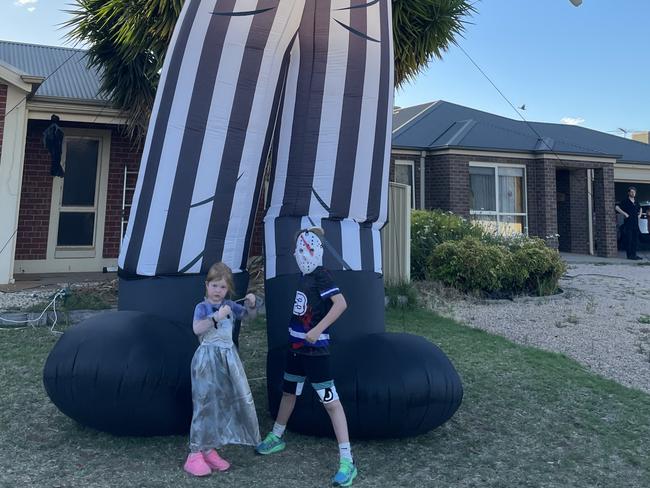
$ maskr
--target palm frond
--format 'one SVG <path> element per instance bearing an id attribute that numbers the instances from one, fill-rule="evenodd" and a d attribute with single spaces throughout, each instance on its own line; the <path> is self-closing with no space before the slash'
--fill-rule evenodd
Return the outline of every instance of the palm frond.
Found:
<path id="1" fill-rule="evenodd" d="M 166 50 L 182 7 L 184 0 L 73 0 L 72 9 L 67 11 L 72 17 L 62 26 L 69 29 L 68 39 L 89 45 L 88 54 L 89 65 L 98 68 L 101 74 L 101 91 L 110 98 L 115 106 L 125 113 L 130 134 L 145 135 Z M 441 58 L 443 54 L 462 34 L 470 16 L 475 10 L 467 0 L 392 0 L 395 61 L 395 81 L 398 86 L 417 75 L 434 57 Z"/>
<path id="2" fill-rule="evenodd" d="M 74 9 L 67 12 L 72 16 L 63 26 L 71 29 L 68 38 L 90 45 L 87 54 L 89 65 L 100 69 L 101 83 L 101 92 L 109 97 L 115 107 L 122 110 L 127 119 L 130 134 L 138 136 L 145 134 L 165 53 L 184 0 L 75 0 Z"/>
<path id="3" fill-rule="evenodd" d="M 434 57 L 441 58 L 443 54 L 451 45 L 456 43 L 458 37 L 462 35 L 471 15 L 476 11 L 473 5 L 466 0 L 392 0 L 393 16 L 393 29 L 395 68 L 395 83 L 397 87 L 414 78 Z"/>

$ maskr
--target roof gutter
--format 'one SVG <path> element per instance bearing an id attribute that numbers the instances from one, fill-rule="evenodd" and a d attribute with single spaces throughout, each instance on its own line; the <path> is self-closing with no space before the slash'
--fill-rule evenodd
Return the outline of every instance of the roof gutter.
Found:
<path id="1" fill-rule="evenodd" d="M 601 159 L 612 160 L 616 160 L 623 156 L 614 154 L 598 153 L 563 152 L 557 151 L 541 151 L 519 150 L 507 148 L 495 148 L 464 146 L 440 146 L 427 148 L 432 153 L 446 151 L 470 151 L 479 153 L 483 152 L 488 153 L 495 152 L 517 154 L 524 155 L 529 157 L 554 156 L 563 159 L 569 159 L 575 157 L 603 160 Z M 422 148 L 416 147 L 411 147 L 410 150 L 422 150 Z M 403 149 L 410 149 L 405 147 Z"/>
<path id="2" fill-rule="evenodd" d="M 122 125 L 126 124 L 126 118 L 122 111 L 111 106 L 109 102 L 104 102 L 62 98 L 34 96 L 28 103 L 29 119 L 34 120 L 50 120 L 51 114 L 56 113 L 63 116 L 61 120 L 89 123 L 103 124 Z"/>
<path id="3" fill-rule="evenodd" d="M 28 75 L 21 75 L 20 77 L 22 81 L 32 86 L 29 94 L 27 95 L 27 99 L 31 99 L 35 95 L 37 91 L 45 80 L 45 77 L 40 76 Z"/>

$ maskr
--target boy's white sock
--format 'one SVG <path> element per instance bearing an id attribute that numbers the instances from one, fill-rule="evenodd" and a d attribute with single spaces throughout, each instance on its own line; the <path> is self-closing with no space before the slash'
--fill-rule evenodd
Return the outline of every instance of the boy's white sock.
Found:
<path id="1" fill-rule="evenodd" d="M 285 431 L 286 427 L 285 425 L 281 425 L 276 422 L 275 421 L 272 432 L 278 437 L 282 437 Z"/>
<path id="2" fill-rule="evenodd" d="M 353 461 L 351 449 L 351 446 L 349 442 L 345 442 L 347 443 L 341 443 L 338 445 L 339 449 L 340 458 L 343 459 L 348 459 L 349 461 Z"/>

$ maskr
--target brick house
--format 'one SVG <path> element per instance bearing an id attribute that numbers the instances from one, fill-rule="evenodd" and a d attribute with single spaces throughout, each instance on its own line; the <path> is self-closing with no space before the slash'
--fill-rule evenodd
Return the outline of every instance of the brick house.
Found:
<path id="1" fill-rule="evenodd" d="M 550 245 L 562 251 L 611 257 L 617 255 L 617 231 L 614 207 L 616 200 L 625 197 L 625 189 L 631 182 L 640 187 L 639 200 L 650 199 L 650 183 L 645 197 L 643 182 L 650 182 L 650 145 L 576 126 L 518 121 L 442 101 L 412 107 L 395 109 L 393 119 L 393 145 L 391 161 L 391 180 L 412 185 L 414 208 L 443 209 L 479 221 L 489 228 L 507 233 L 517 232 L 546 238 Z"/>
<path id="2" fill-rule="evenodd" d="M 26 273 L 53 273 L 99 271 L 116 266 L 122 236 L 125 230 L 143 147 L 125 135 L 125 119 L 119 111 L 111 107 L 107 99 L 99 95 L 100 79 L 97 70 L 88 67 L 84 50 L 0 41 L 0 210 L 0 285 L 12 282 L 15 275 Z M 65 133 L 62 160 L 66 173 L 65 178 L 51 177 L 50 172 L 50 156 L 42 141 L 42 136 L 54 113 L 60 117 L 59 125 Z M 252 255 L 260 255 L 262 242 L 262 223 L 259 217 L 252 240 Z"/>
<path id="3" fill-rule="evenodd" d="M 135 184 L 141 149 L 123 133 L 124 118 L 99 95 L 99 73 L 87 67 L 84 51 L 72 49 L 0 41 L 0 209 L 0 283 L 9 283 L 17 273 L 101 271 L 103 267 L 115 265 L 120 243 L 123 211 L 124 187 L 132 188 Z M 52 113 L 60 117 L 60 125 L 65 134 L 62 160 L 66 170 L 65 178 L 51 177 L 50 172 L 50 156 L 42 141 L 43 132 L 49 124 Z"/>
<path id="4" fill-rule="evenodd" d="M 104 266 L 114 266 L 119 248 L 125 171 L 128 171 L 128 187 L 134 186 L 141 149 L 123 134 L 123 117 L 98 94 L 99 80 L 97 72 L 87 67 L 83 50 L 0 41 L 0 133 L 3 137 L 0 152 L 0 209 L 0 283 L 9 283 L 15 274 L 81 271 L 101 271 Z M 42 135 L 53 113 L 60 117 L 60 125 L 65 134 L 62 161 L 66 168 L 66 178 L 58 178 L 50 176 L 50 155 L 43 145 Z"/>

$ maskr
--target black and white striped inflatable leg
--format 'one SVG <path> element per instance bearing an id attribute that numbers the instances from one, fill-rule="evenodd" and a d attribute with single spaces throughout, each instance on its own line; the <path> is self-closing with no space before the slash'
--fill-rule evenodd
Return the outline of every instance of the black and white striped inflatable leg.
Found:
<path id="1" fill-rule="evenodd" d="M 203 293 L 203 276 L 214 262 L 223 261 L 234 271 L 240 294 L 247 286 L 246 264 L 257 205 L 272 134 L 288 68 L 289 56 L 302 16 L 305 0 L 188 0 L 185 4 L 167 55 L 151 119 L 129 222 L 120 257 L 120 309 L 145 310 L 183 321 L 191 318 L 193 306 Z M 170 292 L 176 287 L 191 290 L 188 294 Z"/>
<path id="2" fill-rule="evenodd" d="M 320 1 L 306 4 L 296 41 L 292 48 L 280 115 L 275 134 L 270 198 L 265 220 L 266 287 L 269 342 L 271 347 L 281 344 L 293 298 L 291 294 L 300 275 L 293 256 L 296 232 L 301 228 L 319 226 L 324 229 L 326 242 L 324 264 L 334 275 L 348 302 L 348 309 L 335 326 L 337 340 L 348 340 L 367 333 L 384 331 L 384 294 L 382 278 L 380 229 L 386 221 L 388 197 L 387 193 L 393 82 L 391 10 L 389 1 Z"/>

